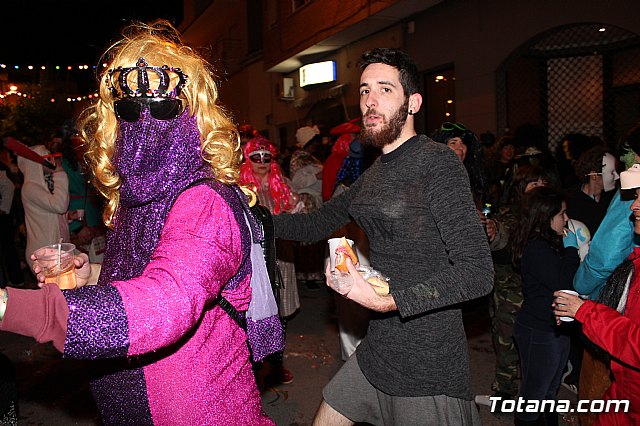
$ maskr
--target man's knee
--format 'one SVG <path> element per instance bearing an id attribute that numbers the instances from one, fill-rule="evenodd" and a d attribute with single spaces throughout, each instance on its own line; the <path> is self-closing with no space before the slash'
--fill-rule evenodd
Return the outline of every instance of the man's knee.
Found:
<path id="1" fill-rule="evenodd" d="M 323 400 L 316 414 L 313 422 L 313 426 L 350 426 L 354 424 L 354 423 L 334 409 L 328 404 Z"/>

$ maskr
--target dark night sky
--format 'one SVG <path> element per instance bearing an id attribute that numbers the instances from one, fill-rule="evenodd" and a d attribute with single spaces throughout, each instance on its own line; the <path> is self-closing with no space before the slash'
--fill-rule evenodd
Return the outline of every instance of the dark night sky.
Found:
<path id="1" fill-rule="evenodd" d="M 157 18 L 167 19 L 177 26 L 182 18 L 182 0 L 105 0 L 2 0 L 1 9 L 3 18 L 0 24 L 0 63 L 11 65 L 66 65 L 83 64 L 94 65 L 109 43 L 118 37 L 119 31 L 124 25 L 133 19 L 147 21 Z"/>

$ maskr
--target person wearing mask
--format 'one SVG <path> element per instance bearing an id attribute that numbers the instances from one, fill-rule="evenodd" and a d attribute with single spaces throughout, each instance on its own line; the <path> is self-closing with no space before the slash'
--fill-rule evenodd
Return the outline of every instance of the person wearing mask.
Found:
<path id="1" fill-rule="evenodd" d="M 348 273 L 333 274 L 326 269 L 327 285 L 370 311 L 371 317 L 366 335 L 354 353 L 323 390 L 323 400 L 314 420 L 314 425 L 348 425 L 358 422 L 392 425 L 409 424 L 446 424 L 454 419 L 457 424 L 480 424 L 480 418 L 470 390 L 467 343 L 459 303 L 486 295 L 491 291 L 493 272 L 487 240 L 475 208 L 464 166 L 451 149 L 415 132 L 414 119 L 422 104 L 417 66 L 407 54 L 397 49 L 377 48 L 363 54 L 361 61 L 360 106 L 363 118 L 362 142 L 382 148 L 382 155 L 343 193 L 335 197 L 310 214 L 285 214 L 274 217 L 276 237 L 307 241 L 322 240 L 354 218 L 370 240 L 370 265 L 389 278 L 389 294 L 380 296 L 358 272 L 351 261 L 347 260 Z"/>
<path id="2" fill-rule="evenodd" d="M 576 170 L 576 165 L 583 153 L 598 146 L 603 146 L 604 142 L 597 137 L 591 136 L 581 133 L 567 133 L 562 139 L 556 152 L 556 159 L 560 181 L 561 188 L 572 188 L 580 185 L 583 180 Z"/>
<path id="3" fill-rule="evenodd" d="M 598 146 L 582 153 L 575 165 L 575 173 L 579 180 L 579 188 L 568 200 L 567 210 L 570 217 L 584 223 L 592 236 L 595 234 L 603 220 L 610 202 L 615 194 L 616 182 L 619 178 L 616 168 L 616 161 L 614 156 L 608 152 L 607 148 Z"/>
<path id="4" fill-rule="evenodd" d="M 525 197 L 518 228 L 515 233 L 512 248 L 514 263 L 520 269 L 524 299 L 522 306 L 517 316 L 513 332 L 520 356 L 522 376 L 519 397 L 527 401 L 556 400 L 561 377 L 569 355 L 570 339 L 557 325 L 551 307 L 554 291 L 564 289 L 572 289 L 572 279 L 580 262 L 576 235 L 565 228 L 568 218 L 566 211 L 566 198 L 554 189 L 547 187 L 541 187 L 533 190 Z M 542 416 L 547 425 L 558 425 L 558 414 L 554 412 L 516 412 L 514 416 L 516 426 L 537 425 Z"/>
<path id="5" fill-rule="evenodd" d="M 290 189 L 288 181 L 284 176 L 276 160 L 277 151 L 274 145 L 259 134 L 257 134 L 246 142 L 243 149 L 245 161 L 240 168 L 240 184 L 255 188 L 258 198 L 258 202 L 265 207 L 274 215 L 282 213 L 295 211 L 298 206 L 299 196 Z M 294 248 L 291 242 L 287 241 L 276 240 L 277 263 L 282 279 L 281 286 L 279 290 L 279 313 L 286 332 L 286 323 L 299 309 L 300 305 L 294 261 Z M 283 364 L 283 353 L 279 352 L 270 357 L 271 367 L 268 379 L 273 384 L 290 384 L 293 380 L 293 375 Z"/>
<path id="6" fill-rule="evenodd" d="M 0 330 L 31 336 L 42 342 L 49 341 L 68 358 L 85 359 L 93 370 L 91 389 L 105 425 L 211 425 L 230 424 L 275 425 L 262 411 L 260 396 L 252 369 L 248 340 L 254 361 L 283 349 L 284 340 L 260 245 L 262 233 L 237 182 L 241 155 L 237 131 L 218 102 L 217 86 L 211 66 L 193 50 L 181 42 L 180 34 L 167 20 L 125 27 L 122 38 L 104 53 L 109 62 L 100 76 L 99 100 L 86 111 L 81 122 L 83 138 L 88 144 L 88 160 L 100 192 L 108 199 L 103 217 L 109 229 L 102 270 L 88 264 L 86 253 L 75 257 L 77 290 L 61 291 L 55 284 L 45 284 L 38 290 L 0 289 Z M 34 269 L 42 283 L 44 279 L 37 264 Z"/>
<path id="7" fill-rule="evenodd" d="M 576 192 L 567 200 L 567 214 L 574 220 L 582 222 L 586 227 L 586 234 L 595 235 L 605 216 L 610 203 L 616 192 L 616 182 L 619 178 L 616 168 L 616 159 L 605 146 L 600 145 L 583 152 L 574 165 L 575 176 L 579 183 Z M 574 393 L 578 393 L 579 387 L 579 380 L 584 350 L 582 334 L 576 324 L 571 324 L 571 351 L 567 368 L 562 380 L 562 385 Z"/>
<path id="8" fill-rule="evenodd" d="M 592 300 L 597 299 L 606 281 L 616 267 L 633 251 L 634 244 L 633 223 L 629 217 L 628 211 L 633 200 L 623 197 L 619 189 L 614 195 L 596 233 L 593 233 L 589 251 L 579 268 L 574 279 L 574 286 L 579 293 L 587 296 Z M 627 170 L 634 164 L 640 162 L 640 125 L 636 125 L 628 131 L 621 143 L 622 156 L 620 158 Z M 611 166 L 607 164 L 607 169 L 610 170 Z"/>

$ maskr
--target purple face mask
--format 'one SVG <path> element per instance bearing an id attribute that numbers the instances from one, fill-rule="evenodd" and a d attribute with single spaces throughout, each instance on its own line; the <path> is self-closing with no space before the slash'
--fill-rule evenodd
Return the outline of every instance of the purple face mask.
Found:
<path id="1" fill-rule="evenodd" d="M 124 207 L 138 206 L 158 199 L 165 195 L 179 182 L 208 166 L 201 156 L 200 135 L 195 116 L 190 116 L 187 109 L 178 117 L 172 120 L 157 120 L 151 117 L 148 109 L 143 109 L 141 120 L 132 123 L 119 120 L 119 134 L 116 144 L 116 152 L 113 159 L 118 173 L 122 180 L 120 191 L 120 201 Z"/>

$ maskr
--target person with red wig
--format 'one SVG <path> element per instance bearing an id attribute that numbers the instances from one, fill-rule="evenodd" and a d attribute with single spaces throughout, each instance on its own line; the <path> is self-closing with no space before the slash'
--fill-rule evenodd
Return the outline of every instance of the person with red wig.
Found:
<path id="1" fill-rule="evenodd" d="M 298 200 L 297 194 L 293 193 L 280 167 L 275 160 L 277 152 L 275 145 L 259 134 L 248 141 L 244 148 L 244 156 L 246 160 L 240 167 L 240 179 L 243 185 L 252 185 L 256 190 L 260 204 L 268 208 L 272 214 L 278 214 L 284 211 L 290 211 L 294 209 Z"/>
<path id="2" fill-rule="evenodd" d="M 245 160 L 240 169 L 240 183 L 253 188 L 258 196 L 258 202 L 265 207 L 274 215 L 295 210 L 299 200 L 298 195 L 291 190 L 287 179 L 276 161 L 277 149 L 271 142 L 256 132 L 254 137 L 247 141 L 243 150 Z M 288 319 L 293 316 L 300 306 L 294 262 L 294 255 L 293 244 L 289 241 L 276 240 L 277 261 L 282 277 L 282 285 L 280 289 L 280 297 L 279 312 L 284 328 Z M 287 384 L 292 382 L 293 376 L 290 371 L 283 366 L 283 353 L 279 352 L 269 359 L 272 366 L 268 379 L 277 384 Z"/>

